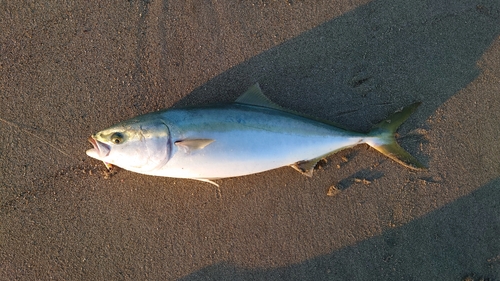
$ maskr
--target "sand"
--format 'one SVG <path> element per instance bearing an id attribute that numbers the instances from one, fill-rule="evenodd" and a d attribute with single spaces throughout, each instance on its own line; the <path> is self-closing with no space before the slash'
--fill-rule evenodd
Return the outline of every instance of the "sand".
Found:
<path id="1" fill-rule="evenodd" d="M 349 1 L 345 0 L 305 1 L 298 0 L 278 1 L 149 1 L 0 1 L 0 280 L 500 280 L 500 4 L 497 0 L 471 1 Z M 399 130 L 399 143 L 428 167 L 428 171 L 409 171 L 364 144 L 332 156 L 316 170 L 313 178 L 306 178 L 288 167 L 250 176 L 219 180 L 220 188 L 198 181 L 146 176 L 122 170 L 107 172 L 103 164 L 86 156 L 89 135 L 132 116 L 164 108 L 233 101 L 254 82 L 259 82 L 265 94 L 282 106 L 320 118 L 331 120 L 354 130 L 365 131 L 392 112 L 415 101 L 423 101 L 419 109 Z"/>

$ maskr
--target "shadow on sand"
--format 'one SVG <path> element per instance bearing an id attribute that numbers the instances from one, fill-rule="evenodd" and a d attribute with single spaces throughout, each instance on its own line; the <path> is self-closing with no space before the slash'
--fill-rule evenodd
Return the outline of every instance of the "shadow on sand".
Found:
<path id="1" fill-rule="evenodd" d="M 368 131 L 374 122 L 382 119 L 397 109 L 416 101 L 423 101 L 417 123 L 421 124 L 445 101 L 477 77 L 480 71 L 475 64 L 500 31 L 500 13 L 494 0 L 484 1 L 479 5 L 464 0 L 454 3 L 452 9 L 443 1 L 409 1 L 374 1 L 323 24 L 228 70 L 199 87 L 174 106 L 181 106 L 233 101 L 253 83 L 259 82 L 265 94 L 278 104 L 307 114 L 337 122 L 353 130 Z"/>
<path id="2" fill-rule="evenodd" d="M 323 24 L 224 72 L 197 89 L 175 105 L 180 106 L 232 101 L 250 85 L 259 81 L 264 92 L 276 103 L 303 113 L 333 121 L 357 131 L 367 131 L 373 123 L 399 108 L 418 100 L 424 103 L 407 128 L 421 127 L 440 105 L 477 77 L 480 71 L 475 64 L 500 32 L 500 13 L 497 1 L 458 1 L 451 10 L 445 1 L 374 1 Z M 452 280 L 459 280 L 469 275 L 473 277 L 500 278 L 500 177 L 477 191 L 423 217 L 398 228 L 388 230 L 381 235 L 341 249 L 329 254 L 280 268 L 245 269 L 229 263 L 221 263 L 210 266 L 186 276 L 180 280 Z M 409 153 L 418 154 L 416 150 Z"/>
<path id="3" fill-rule="evenodd" d="M 229 263 L 220 263 L 193 273 L 181 279 L 186 281 L 205 280 L 462 280 L 466 277 L 470 277 L 474 280 L 498 280 L 500 276 L 500 218 L 500 177 L 474 192 L 446 206 L 401 227 L 388 230 L 381 235 L 341 249 L 330 254 L 316 257 L 298 264 L 293 264 L 285 267 L 269 269 L 245 269 Z"/>

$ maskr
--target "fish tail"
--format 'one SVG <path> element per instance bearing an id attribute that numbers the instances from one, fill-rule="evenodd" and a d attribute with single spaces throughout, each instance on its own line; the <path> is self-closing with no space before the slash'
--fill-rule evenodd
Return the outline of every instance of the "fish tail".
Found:
<path id="1" fill-rule="evenodd" d="M 426 167 L 401 147 L 397 142 L 395 136 L 396 131 L 402 123 L 404 123 L 407 119 L 417 108 L 422 102 L 418 102 L 404 108 L 388 117 L 387 119 L 374 126 L 374 127 L 367 136 L 366 143 L 383 154 L 392 159 L 400 164 L 409 168 L 418 170 L 421 169 L 425 169 Z"/>

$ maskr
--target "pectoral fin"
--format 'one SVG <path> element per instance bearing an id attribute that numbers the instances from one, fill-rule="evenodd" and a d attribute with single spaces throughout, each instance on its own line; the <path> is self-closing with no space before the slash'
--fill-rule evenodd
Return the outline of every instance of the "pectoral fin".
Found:
<path id="1" fill-rule="evenodd" d="M 186 139 L 184 140 L 180 140 L 175 142 L 175 145 L 179 148 L 186 153 L 196 150 L 202 149 L 209 145 L 210 144 L 216 140 L 210 139 Z"/>
<path id="2" fill-rule="evenodd" d="M 314 169 L 316 165 L 320 160 L 324 158 L 324 156 L 322 156 L 317 158 L 309 160 L 300 161 L 295 163 L 289 166 L 306 176 L 311 177 L 312 177 Z"/>

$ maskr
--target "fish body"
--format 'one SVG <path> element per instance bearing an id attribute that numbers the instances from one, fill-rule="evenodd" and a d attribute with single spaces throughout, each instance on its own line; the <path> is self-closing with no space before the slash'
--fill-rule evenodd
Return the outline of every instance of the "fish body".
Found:
<path id="1" fill-rule="evenodd" d="M 232 104 L 172 109 L 145 114 L 119 123 L 94 135 L 89 140 L 95 147 L 87 151 L 88 156 L 131 171 L 150 175 L 194 179 L 210 182 L 214 179 L 233 177 L 257 173 L 289 165 L 307 176 L 311 176 L 315 165 L 321 159 L 340 150 L 352 147 L 361 143 L 366 143 L 407 167 L 419 169 L 424 166 L 397 145 L 393 136 L 396 128 L 414 111 L 417 105 L 413 105 L 396 114 L 389 122 L 383 122 L 367 134 L 345 130 L 325 121 L 319 121 L 287 110 L 273 103 L 263 95 L 257 83 Z"/>

